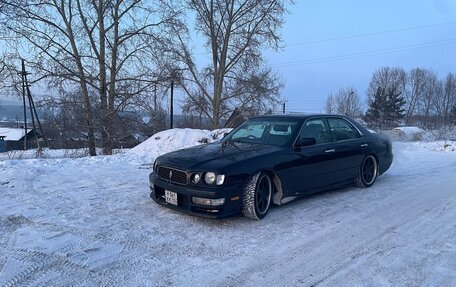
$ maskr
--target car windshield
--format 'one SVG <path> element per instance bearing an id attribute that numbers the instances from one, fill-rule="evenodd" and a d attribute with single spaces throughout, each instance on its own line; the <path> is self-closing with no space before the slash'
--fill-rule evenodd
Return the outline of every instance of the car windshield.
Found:
<path id="1" fill-rule="evenodd" d="M 226 141 L 239 142 L 284 146 L 290 143 L 298 126 L 299 120 L 281 119 L 253 119 L 245 122 L 237 128 L 227 137 Z"/>

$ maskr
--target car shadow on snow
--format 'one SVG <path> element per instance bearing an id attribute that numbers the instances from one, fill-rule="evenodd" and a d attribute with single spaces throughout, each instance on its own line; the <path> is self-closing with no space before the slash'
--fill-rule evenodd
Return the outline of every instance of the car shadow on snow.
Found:
<path id="1" fill-rule="evenodd" d="M 324 212 L 323 210 L 331 209 L 331 207 L 344 206 L 351 206 L 363 204 L 368 204 L 372 198 L 377 198 L 386 192 L 391 193 L 395 191 L 389 187 L 396 182 L 398 182 L 397 177 L 392 175 L 384 175 L 377 179 L 375 185 L 369 188 L 360 188 L 355 185 L 349 185 L 331 189 L 312 194 L 300 196 L 293 200 L 280 206 L 274 205 L 270 211 L 268 217 L 276 215 L 279 216 L 287 216 L 298 213 L 301 214 L 306 211 Z"/>

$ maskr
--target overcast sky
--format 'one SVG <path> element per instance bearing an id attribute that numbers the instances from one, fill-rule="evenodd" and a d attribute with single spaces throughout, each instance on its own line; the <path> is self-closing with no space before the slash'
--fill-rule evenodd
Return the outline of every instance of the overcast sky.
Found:
<path id="1" fill-rule="evenodd" d="M 282 74 L 287 85 L 282 94 L 288 101 L 287 107 L 288 111 L 313 112 L 323 112 L 327 96 L 343 87 L 352 86 L 356 88 L 364 101 L 369 80 L 373 72 L 383 66 L 398 66 L 408 70 L 417 67 L 429 68 L 437 72 L 439 78 L 443 78 L 449 72 L 456 72 L 456 0 L 377 0 L 373 1 L 357 0 L 336 1 L 330 0 L 299 0 L 290 9 L 291 14 L 287 16 L 283 31 L 284 49 L 279 53 L 268 53 L 267 58 L 272 67 Z"/>

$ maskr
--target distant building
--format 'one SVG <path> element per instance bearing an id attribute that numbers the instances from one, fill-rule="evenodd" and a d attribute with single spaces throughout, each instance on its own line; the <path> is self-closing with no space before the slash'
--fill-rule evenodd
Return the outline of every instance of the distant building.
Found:
<path id="1" fill-rule="evenodd" d="M 40 140 L 42 138 L 40 134 L 33 129 L 27 129 L 27 133 L 26 135 L 24 129 L 14 128 L 8 128 L 0 127 L 0 141 L 3 143 L 0 143 L 0 152 L 12 150 L 20 150 L 24 149 L 24 140 L 27 139 L 27 146 L 30 148 L 36 147 L 36 139 Z"/>

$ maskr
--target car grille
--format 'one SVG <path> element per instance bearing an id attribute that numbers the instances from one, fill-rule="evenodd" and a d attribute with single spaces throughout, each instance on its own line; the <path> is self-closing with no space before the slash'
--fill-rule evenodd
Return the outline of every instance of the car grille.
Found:
<path id="1" fill-rule="evenodd" d="M 186 185 L 187 183 L 187 173 L 183 171 L 167 167 L 161 166 L 159 166 L 158 169 L 157 173 L 158 177 L 164 180 L 172 182 L 178 184 L 182 185 Z"/>

